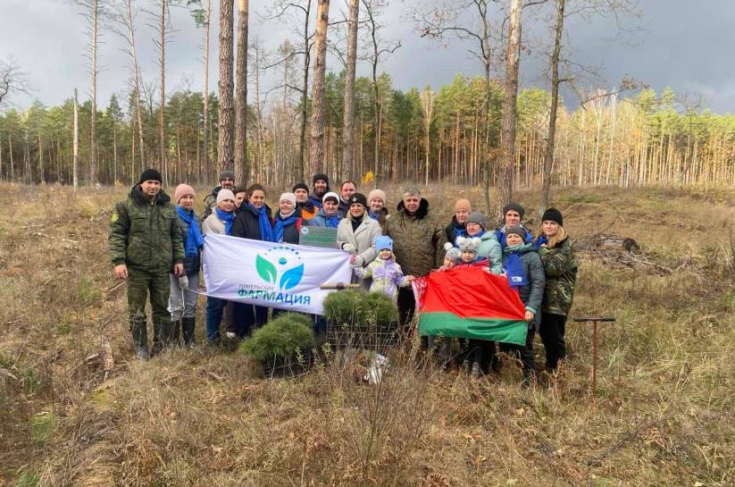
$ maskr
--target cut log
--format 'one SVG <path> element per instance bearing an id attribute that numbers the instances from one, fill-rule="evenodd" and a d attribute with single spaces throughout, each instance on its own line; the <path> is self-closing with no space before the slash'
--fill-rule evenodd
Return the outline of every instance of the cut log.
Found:
<path id="1" fill-rule="evenodd" d="M 633 238 L 619 236 L 617 235 L 600 233 L 587 238 L 579 240 L 575 246 L 581 250 L 597 250 L 606 251 L 629 252 L 636 252 L 641 250 L 637 242 Z"/>

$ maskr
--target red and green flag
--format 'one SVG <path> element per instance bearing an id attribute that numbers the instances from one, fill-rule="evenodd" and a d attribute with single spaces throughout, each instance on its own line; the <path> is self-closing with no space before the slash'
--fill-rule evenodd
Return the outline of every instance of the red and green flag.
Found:
<path id="1" fill-rule="evenodd" d="M 473 268 L 452 269 L 442 272 L 433 272 L 428 276 L 420 310 L 419 335 L 468 338 L 525 345 L 528 324 L 525 320 L 525 308 L 516 290 L 510 287 L 505 277 L 490 274 L 479 267 Z"/>

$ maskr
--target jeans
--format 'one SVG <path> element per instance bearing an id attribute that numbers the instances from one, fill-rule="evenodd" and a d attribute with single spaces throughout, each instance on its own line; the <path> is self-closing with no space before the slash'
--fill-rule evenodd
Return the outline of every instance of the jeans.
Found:
<path id="1" fill-rule="evenodd" d="M 207 340 L 210 342 L 216 342 L 220 337 L 220 324 L 222 320 L 225 306 L 227 301 L 222 299 L 211 297 L 207 297 L 206 316 Z"/>
<path id="2" fill-rule="evenodd" d="M 196 291 L 199 287 L 199 273 L 195 273 L 187 276 L 189 284 L 187 288 L 182 290 L 179 285 L 179 279 L 172 274 L 169 274 L 171 288 L 168 303 L 168 310 L 171 315 L 172 321 L 177 322 L 182 318 L 194 318 L 196 315 L 196 309 L 198 294 Z"/>

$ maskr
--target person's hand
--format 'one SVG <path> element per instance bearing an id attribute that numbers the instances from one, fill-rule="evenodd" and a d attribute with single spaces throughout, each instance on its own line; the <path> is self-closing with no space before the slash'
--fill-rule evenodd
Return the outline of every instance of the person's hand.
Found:
<path id="1" fill-rule="evenodd" d="M 352 254 L 354 254 L 356 253 L 356 249 L 354 245 L 349 243 L 344 243 L 341 249 Z"/>
<path id="2" fill-rule="evenodd" d="M 128 271 L 126 265 L 127 264 L 119 264 L 115 266 L 114 270 L 114 274 L 117 279 L 123 280 L 127 279 L 128 275 Z"/>
<path id="3" fill-rule="evenodd" d="M 408 275 L 410 276 L 406 276 L 407 281 L 410 283 L 414 281 L 415 281 L 416 278 L 414 276 Z"/>
<path id="4" fill-rule="evenodd" d="M 173 269 L 174 276 L 179 277 L 183 275 L 184 271 L 183 263 L 177 263 L 175 264 L 174 265 L 174 271 Z"/>
<path id="5" fill-rule="evenodd" d="M 357 256 L 355 255 L 351 255 L 350 260 L 349 259 L 350 263 L 351 264 L 355 264 L 355 263 Z"/>
<path id="6" fill-rule="evenodd" d="M 189 285 L 188 277 L 186 275 L 182 275 L 179 279 L 179 287 L 183 290 L 187 289 Z"/>
<path id="7" fill-rule="evenodd" d="M 525 315 L 525 321 L 530 322 L 534 319 L 535 314 L 532 312 L 528 310 L 526 310 Z"/>

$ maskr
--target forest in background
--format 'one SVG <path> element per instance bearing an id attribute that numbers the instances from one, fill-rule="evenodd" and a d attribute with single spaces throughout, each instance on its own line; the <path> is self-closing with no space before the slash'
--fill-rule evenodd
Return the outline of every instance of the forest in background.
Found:
<path id="1" fill-rule="evenodd" d="M 59 106 L 45 106 L 38 100 L 26 109 L 11 108 L 0 96 L 0 180 L 25 183 L 100 184 L 131 184 L 144 167 L 159 167 L 167 183 L 212 184 L 221 168 L 235 169 L 239 180 L 278 185 L 308 179 L 313 172 L 324 171 L 336 180 L 353 179 L 376 185 L 386 181 L 447 181 L 460 184 L 518 188 L 552 184 L 567 186 L 731 185 L 735 183 L 735 116 L 713 114 L 692 94 L 676 95 L 669 87 L 658 93 L 639 82 L 624 80 L 612 90 L 580 88 L 594 78 L 589 67 L 577 66 L 566 51 L 570 17 L 640 15 L 635 0 L 538 0 L 443 2 L 412 12 L 422 37 L 464 43 L 483 68 L 484 76 L 457 75 L 452 83 L 433 88 L 395 89 L 390 74 L 381 71 L 381 63 L 401 47 L 401 42 L 384 38 L 386 0 L 346 0 L 350 17 L 339 18 L 327 0 L 274 1 L 264 22 L 292 21 L 301 38 L 285 39 L 275 52 L 267 52 L 258 40 L 248 43 L 249 1 L 220 0 L 218 16 L 212 9 L 213 0 L 75 0 L 87 23 L 91 96 L 80 103 L 72 96 Z M 166 91 L 166 45 L 171 42 L 170 6 L 187 6 L 204 36 L 204 89 Z M 104 104 L 97 101 L 100 38 L 113 32 L 125 38 L 131 61 L 130 80 Z M 537 48 L 548 56 L 550 89 L 517 87 L 521 56 L 533 41 L 521 38 L 521 22 L 542 25 L 549 35 Z M 142 78 L 137 51 L 142 28 L 141 12 L 146 13 L 158 56 L 159 80 Z M 210 90 L 207 78 L 215 51 L 210 46 L 210 26 L 219 20 L 218 89 Z M 0 73 L 21 92 L 26 81 L 16 67 L 0 61 Z M 572 110 L 560 103 L 560 87 L 570 86 L 581 103 Z M 356 62 L 371 66 L 372 76 L 355 77 Z M 326 52 L 342 61 L 325 67 Z M 266 71 L 278 84 L 264 87 Z M 547 7 L 547 16 L 529 13 Z"/>

